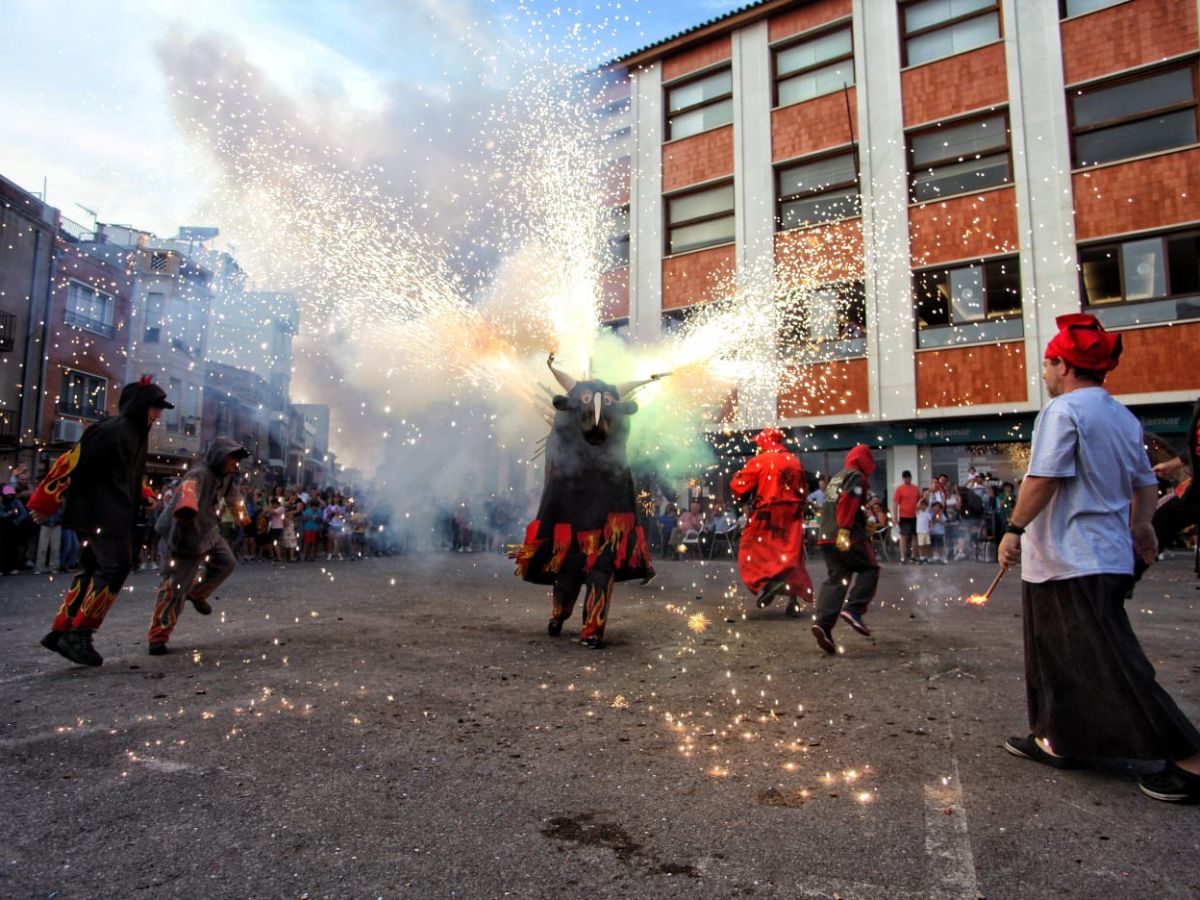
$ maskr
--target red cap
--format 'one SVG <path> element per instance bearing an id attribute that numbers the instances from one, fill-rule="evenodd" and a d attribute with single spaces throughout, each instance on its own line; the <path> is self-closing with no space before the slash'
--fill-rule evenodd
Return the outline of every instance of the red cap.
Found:
<path id="1" fill-rule="evenodd" d="M 766 427 L 754 437 L 755 444 L 764 451 L 773 451 L 783 449 L 783 434 L 779 429 L 772 427 Z"/>
<path id="2" fill-rule="evenodd" d="M 1045 358 L 1061 358 L 1073 367 L 1104 373 L 1116 368 L 1122 349 L 1122 340 L 1120 335 L 1106 332 L 1100 322 L 1091 314 L 1077 313 L 1057 317 L 1055 321 L 1060 330 L 1048 344 L 1045 353 Z"/>

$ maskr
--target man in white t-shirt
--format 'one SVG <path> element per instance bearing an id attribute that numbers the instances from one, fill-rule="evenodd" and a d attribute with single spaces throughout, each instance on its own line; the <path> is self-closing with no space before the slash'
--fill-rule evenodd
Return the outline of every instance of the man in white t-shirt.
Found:
<path id="1" fill-rule="evenodd" d="M 1107 333 L 1095 318 L 1084 313 L 1057 317 L 1058 331 L 1045 352 L 1043 379 L 1052 398 L 1035 422 L 1029 468 L 998 551 L 1002 566 L 1021 564 L 1029 736 L 1009 738 L 1004 747 L 1012 754 L 1063 769 L 1078 767 L 1080 757 L 1118 757 L 1169 760 L 1164 770 L 1141 778 L 1141 791 L 1156 799 L 1175 802 L 1200 800 L 1200 734 L 1156 681 L 1154 671 L 1133 632 L 1124 609 L 1124 598 L 1132 579 L 1135 553 L 1148 563 L 1156 557 L 1157 543 L 1151 521 L 1158 495 L 1138 420 L 1103 389 L 1104 374 L 1116 367 L 1121 351 L 1121 336 Z"/>

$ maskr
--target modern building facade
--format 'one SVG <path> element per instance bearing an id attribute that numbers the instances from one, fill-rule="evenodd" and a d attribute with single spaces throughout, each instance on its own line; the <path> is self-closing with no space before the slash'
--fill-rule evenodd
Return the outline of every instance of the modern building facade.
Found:
<path id="1" fill-rule="evenodd" d="M 718 298 L 718 280 L 770 268 L 800 272 L 809 289 L 797 296 L 799 335 L 781 335 L 777 346 L 790 375 L 769 397 L 740 397 L 738 427 L 749 429 L 773 420 L 790 427 L 811 468 L 837 468 L 843 449 L 859 439 L 879 448 L 888 473 L 959 474 L 972 461 L 1002 473 L 1010 450 L 1028 440 L 1033 418 L 1046 400 L 1039 359 L 1058 315 L 1086 310 L 1123 335 L 1125 357 L 1106 385 L 1152 429 L 1167 436 L 1181 433 L 1200 386 L 1200 369 L 1192 361 L 1200 340 L 1200 132 L 1197 97 L 1198 3 L 1186 0 L 764 0 L 682 32 L 618 60 L 629 72 L 627 159 L 627 190 L 613 199 L 614 210 L 628 209 L 628 262 L 607 275 L 610 324 L 651 341 L 695 307 Z"/>

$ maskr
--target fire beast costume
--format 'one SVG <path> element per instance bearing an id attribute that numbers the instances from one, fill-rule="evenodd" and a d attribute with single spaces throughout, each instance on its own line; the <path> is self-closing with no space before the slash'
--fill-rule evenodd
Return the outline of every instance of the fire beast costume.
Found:
<path id="1" fill-rule="evenodd" d="M 135 521 L 141 498 L 149 430 L 160 409 L 174 408 L 160 387 L 146 379 L 125 386 L 120 395 L 118 414 L 95 423 L 87 429 L 79 442 L 56 461 L 29 501 L 29 508 L 44 518 L 53 515 L 65 503 L 62 526 L 76 531 L 81 543 L 80 570 L 71 583 L 49 633 L 41 640 L 42 645 L 81 665 L 101 666 L 102 658 L 92 646 L 92 633 L 100 626 L 132 568 L 135 557 Z"/>
<path id="2" fill-rule="evenodd" d="M 236 569 L 236 556 L 220 533 L 220 503 L 233 511 L 243 526 L 248 523 L 238 483 L 237 463 L 250 452 L 228 437 L 216 437 L 201 459 L 185 474 L 172 498 L 156 520 L 155 531 L 167 548 L 168 561 L 164 567 L 148 634 L 149 651 L 152 656 L 167 653 L 167 645 L 185 601 L 190 601 L 200 614 L 207 615 L 213 610 L 207 599 Z"/>
<path id="3" fill-rule="evenodd" d="M 870 543 L 863 506 L 869 478 L 876 467 L 869 448 L 859 443 L 847 453 L 844 468 L 828 482 L 822 513 L 818 543 L 827 567 L 827 578 L 819 591 L 816 618 L 811 630 L 819 646 L 830 655 L 837 652 L 830 634 L 839 617 L 861 634 L 869 635 L 870 631 L 861 620 L 875 594 L 880 570 Z"/>
<path id="4" fill-rule="evenodd" d="M 1152 522 L 1160 550 L 1168 547 L 1178 534 L 1190 526 L 1195 525 L 1200 529 L 1200 488 L 1197 477 L 1198 467 L 1200 463 L 1200 399 L 1197 399 L 1187 431 L 1187 444 L 1185 450 L 1177 456 L 1181 463 L 1189 468 L 1191 474 L 1172 491 L 1161 498 L 1155 512 Z M 1134 580 L 1138 581 L 1149 566 L 1139 558 L 1135 558 Z M 1200 568 L 1200 556 L 1196 562 Z"/>
<path id="5" fill-rule="evenodd" d="M 798 459 L 783 446 L 783 435 L 777 428 L 766 428 L 754 438 L 761 451 L 731 480 L 731 490 L 737 498 L 752 501 L 747 524 L 739 542 L 738 562 L 741 578 L 748 588 L 758 595 L 758 606 L 762 608 L 770 604 L 777 593 L 791 595 L 786 614 L 794 616 L 799 615 L 799 600 L 812 600 L 813 588 L 804 559 L 804 516 L 807 484 L 803 468 Z"/>
<path id="6" fill-rule="evenodd" d="M 555 413 L 546 446 L 544 488 L 536 519 L 527 526 L 524 544 L 516 546 L 509 555 L 516 561 L 516 573 L 525 581 L 553 586 L 552 614 L 546 631 L 556 637 L 571 614 L 581 589 L 586 587 L 581 640 L 590 647 L 601 648 L 614 582 L 651 577 L 653 570 L 643 528 L 638 527 L 635 488 L 626 452 L 630 416 L 637 412 L 637 403 L 625 398 L 644 381 L 615 386 L 599 380 L 578 381 L 552 366 L 553 356 L 549 360 L 551 370 L 567 394 L 553 396 Z"/>

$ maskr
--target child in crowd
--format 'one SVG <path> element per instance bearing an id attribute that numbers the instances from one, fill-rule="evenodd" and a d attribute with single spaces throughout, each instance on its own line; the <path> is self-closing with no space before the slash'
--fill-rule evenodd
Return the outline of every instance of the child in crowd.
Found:
<path id="1" fill-rule="evenodd" d="M 929 501 L 923 497 L 918 503 L 916 521 L 916 543 L 917 551 L 916 556 L 918 564 L 925 564 L 929 559 L 931 539 L 931 522 L 932 518 L 929 508 Z"/>
<path id="2" fill-rule="evenodd" d="M 314 492 L 302 514 L 303 526 L 303 556 L 306 561 L 315 561 L 318 550 L 319 540 L 323 527 L 323 519 L 318 499 Z"/>
<path id="3" fill-rule="evenodd" d="M 932 562 L 943 563 L 947 561 L 945 553 L 945 518 L 943 505 L 939 502 L 934 502 L 930 511 L 930 533 Z"/>

